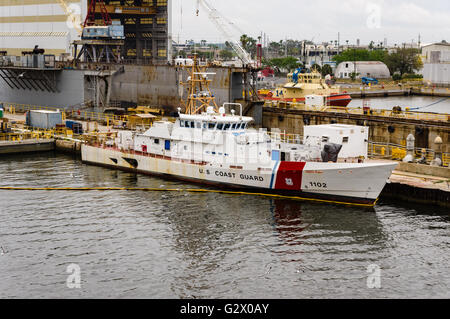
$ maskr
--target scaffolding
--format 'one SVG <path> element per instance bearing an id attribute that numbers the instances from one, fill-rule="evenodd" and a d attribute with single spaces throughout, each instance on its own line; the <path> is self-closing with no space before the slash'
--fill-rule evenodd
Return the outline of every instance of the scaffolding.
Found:
<path id="1" fill-rule="evenodd" d="M 124 44 L 121 49 L 121 55 L 123 60 L 143 64 L 166 64 L 171 57 L 169 55 L 169 32 L 170 0 L 103 0 L 106 10 L 112 21 L 119 21 L 124 26 L 125 38 Z M 102 19 L 102 12 L 100 7 L 95 7 L 95 19 L 99 21 Z"/>

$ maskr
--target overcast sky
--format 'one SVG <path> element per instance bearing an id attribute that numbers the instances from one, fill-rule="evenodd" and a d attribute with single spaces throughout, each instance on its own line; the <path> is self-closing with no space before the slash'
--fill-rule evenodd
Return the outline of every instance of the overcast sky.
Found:
<path id="1" fill-rule="evenodd" d="M 263 32 L 267 34 L 272 42 L 287 38 L 298 39 L 312 39 L 316 42 L 336 40 L 340 31 L 341 44 L 348 40 L 350 44 L 356 43 L 356 39 L 361 39 L 361 44 L 367 44 L 371 41 L 380 42 L 387 38 L 389 45 L 416 41 L 420 32 L 423 43 L 439 42 L 444 39 L 450 42 L 450 0 L 270 0 L 207 0 L 219 11 L 238 26 L 240 30 L 255 38 Z M 183 42 L 188 39 L 199 41 L 203 39 L 209 42 L 222 42 L 226 40 L 208 19 L 207 12 L 200 7 L 200 15 L 196 17 L 196 0 L 173 0 L 172 17 L 172 31 L 174 40 Z"/>

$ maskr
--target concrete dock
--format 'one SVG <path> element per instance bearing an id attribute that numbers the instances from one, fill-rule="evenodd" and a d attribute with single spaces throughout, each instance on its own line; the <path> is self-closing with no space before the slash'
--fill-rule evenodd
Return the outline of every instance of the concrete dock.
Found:
<path id="1" fill-rule="evenodd" d="M 390 84 L 382 85 L 384 84 L 374 85 L 370 87 L 360 85 L 362 84 L 346 83 L 340 83 L 341 89 L 344 92 L 348 93 L 351 97 L 355 99 L 362 98 L 379 97 L 402 96 L 408 96 L 412 95 L 421 96 L 446 97 L 450 97 L 450 88 L 443 88 L 423 87 L 419 85 L 409 84 L 398 85 Z"/>
<path id="2" fill-rule="evenodd" d="M 38 140 L 34 139 L 26 139 L 28 140 L 16 141 L 0 141 L 0 154 L 28 153 L 29 152 L 38 152 L 51 151 L 55 149 L 55 139 L 42 139 Z"/>
<path id="3" fill-rule="evenodd" d="M 385 187 L 380 197 L 382 199 L 389 199 L 405 201 L 411 203 L 441 206 L 450 208 L 450 168 L 442 167 L 435 167 L 421 164 L 397 162 L 398 166 L 391 176 L 390 181 Z M 385 163 L 394 161 L 378 159 L 371 159 L 370 162 L 381 162 Z"/>
<path id="4" fill-rule="evenodd" d="M 432 176 L 401 172 L 402 171 L 394 171 L 394 172 L 390 179 L 391 182 L 386 185 L 381 195 L 381 199 L 390 199 L 399 200 L 411 203 L 415 203 L 429 205 L 433 205 L 450 208 L 450 179 Z"/>

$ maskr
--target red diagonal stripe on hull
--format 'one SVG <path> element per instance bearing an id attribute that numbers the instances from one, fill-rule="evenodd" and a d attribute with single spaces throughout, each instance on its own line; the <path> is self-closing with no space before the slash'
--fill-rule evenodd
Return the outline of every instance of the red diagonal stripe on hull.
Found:
<path id="1" fill-rule="evenodd" d="M 302 183 L 302 173 L 306 163 L 302 162 L 281 162 L 279 168 L 277 172 L 276 180 L 275 189 L 286 190 L 295 190 L 300 191 Z"/>

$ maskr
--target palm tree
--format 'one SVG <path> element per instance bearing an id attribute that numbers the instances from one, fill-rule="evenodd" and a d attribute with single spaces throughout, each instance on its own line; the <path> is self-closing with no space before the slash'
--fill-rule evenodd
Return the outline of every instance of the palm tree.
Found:
<path id="1" fill-rule="evenodd" d="M 244 34 L 240 37 L 240 41 L 243 48 L 246 49 L 249 41 L 249 37 L 245 34 Z"/>

